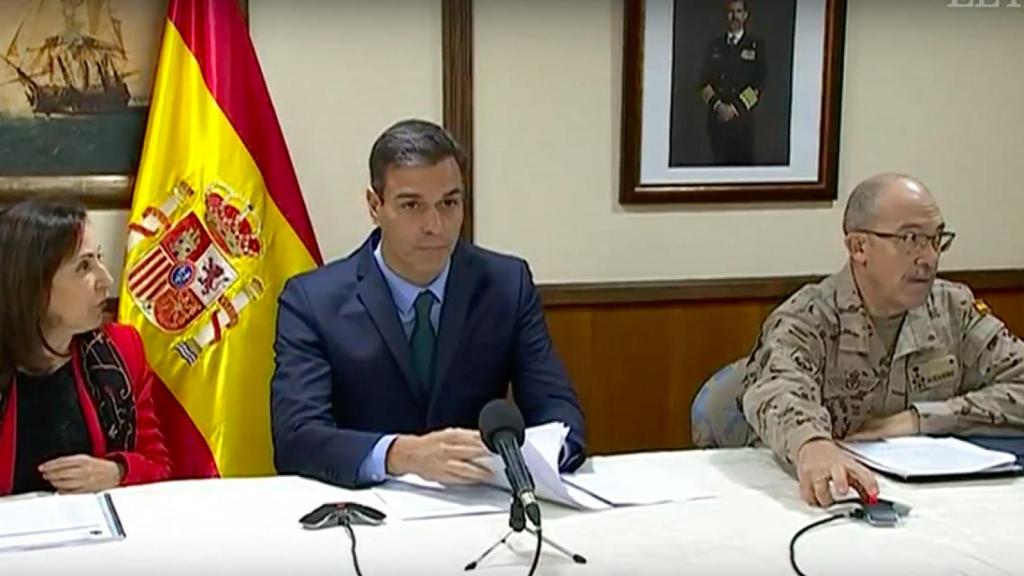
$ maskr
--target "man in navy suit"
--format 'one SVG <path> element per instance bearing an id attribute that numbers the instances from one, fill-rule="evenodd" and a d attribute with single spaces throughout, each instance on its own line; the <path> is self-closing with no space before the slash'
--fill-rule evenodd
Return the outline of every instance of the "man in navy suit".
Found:
<path id="1" fill-rule="evenodd" d="M 584 459 L 584 419 L 568 376 L 552 345 L 529 269 L 524 260 L 491 252 L 459 241 L 464 209 L 463 152 L 447 132 L 430 122 L 408 119 L 389 128 L 376 140 L 369 157 L 371 185 L 365 194 L 369 212 L 378 229 L 350 256 L 289 280 L 279 299 L 271 411 L 276 468 L 282 473 L 295 473 L 344 486 L 367 486 L 407 472 L 445 483 L 477 483 L 490 477 L 489 472 L 473 460 L 488 454 L 475 428 L 479 412 L 488 401 L 506 396 L 509 384 L 528 426 L 559 420 L 571 428 L 559 462 L 564 471 L 576 468 Z"/>

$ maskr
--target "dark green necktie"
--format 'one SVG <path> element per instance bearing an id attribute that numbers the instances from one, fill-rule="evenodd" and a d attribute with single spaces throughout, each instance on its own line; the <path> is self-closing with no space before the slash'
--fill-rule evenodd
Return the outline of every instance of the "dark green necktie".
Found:
<path id="1" fill-rule="evenodd" d="M 419 294 L 414 302 L 415 320 L 410 343 L 413 363 L 423 392 L 429 391 L 433 383 L 433 361 L 436 337 L 430 321 L 430 311 L 435 299 L 431 291 L 425 290 Z"/>

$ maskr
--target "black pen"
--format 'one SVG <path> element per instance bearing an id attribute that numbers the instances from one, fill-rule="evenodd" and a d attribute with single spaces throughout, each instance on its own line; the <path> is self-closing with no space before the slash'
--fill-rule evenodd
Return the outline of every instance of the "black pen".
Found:
<path id="1" fill-rule="evenodd" d="M 125 532 L 112 498 L 109 493 L 104 493 L 103 496 L 106 507 L 109 512 L 115 534 L 123 539 L 126 535 Z"/>

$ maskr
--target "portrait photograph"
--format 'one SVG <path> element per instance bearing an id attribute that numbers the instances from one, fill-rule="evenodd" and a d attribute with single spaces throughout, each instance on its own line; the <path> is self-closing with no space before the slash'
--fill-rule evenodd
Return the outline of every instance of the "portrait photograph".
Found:
<path id="1" fill-rule="evenodd" d="M 789 129 L 791 113 L 791 89 L 796 0 L 717 2 L 702 0 L 674 0 L 672 94 L 670 113 L 670 166 L 779 166 L 789 164 Z M 759 11 L 755 14 L 750 11 L 753 5 Z"/>
<path id="2" fill-rule="evenodd" d="M 827 200 L 836 196 L 843 29 L 845 13 L 844 0 L 626 0 L 623 73 L 622 155 L 620 199 L 621 203 L 736 202 Z"/>

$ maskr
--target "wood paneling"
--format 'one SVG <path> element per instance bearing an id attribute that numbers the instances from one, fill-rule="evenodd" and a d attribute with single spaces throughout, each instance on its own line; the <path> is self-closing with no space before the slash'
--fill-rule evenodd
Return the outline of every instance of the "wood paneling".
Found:
<path id="1" fill-rule="evenodd" d="M 442 0 L 442 56 L 443 78 L 443 125 L 462 147 L 466 156 L 463 176 L 465 189 L 465 213 L 462 231 L 462 239 L 472 242 L 474 229 L 473 164 L 474 141 L 473 134 L 473 0 Z"/>
<path id="2" fill-rule="evenodd" d="M 653 286 L 641 284 L 541 287 L 550 333 L 576 387 L 588 421 L 588 444 L 594 454 L 691 447 L 689 408 L 702 382 L 721 366 L 750 352 L 764 319 L 775 306 L 802 283 L 793 278 L 775 278 L 741 289 L 745 281 L 713 281 L 662 283 Z M 1016 334 L 1024 335 L 1024 275 L 1019 271 L 973 273 L 952 273 L 945 276 L 967 281 Z"/>
<path id="3" fill-rule="evenodd" d="M 544 284 L 539 287 L 542 298 L 546 306 L 628 303 L 674 303 L 688 301 L 714 301 L 738 299 L 783 299 L 805 284 L 820 281 L 824 275 L 791 276 L 659 281 L 580 283 Z M 975 291 L 1012 290 L 1024 288 L 1024 269 L 1004 269 L 1000 270 L 966 270 L 942 272 L 941 277 L 970 285 Z"/>
<path id="4" fill-rule="evenodd" d="M 589 449 L 596 454 L 679 448 L 691 447 L 689 408 L 700 386 L 719 367 L 750 352 L 764 319 L 778 303 L 805 282 L 818 277 L 790 277 L 740 280 L 540 286 L 546 318 L 555 345 L 578 392 L 588 423 Z M 1024 335 L 1024 270 L 955 272 L 943 276 L 968 283 L 1016 335 Z M 110 299 L 107 308 L 111 320 L 117 312 L 117 299 Z"/>

